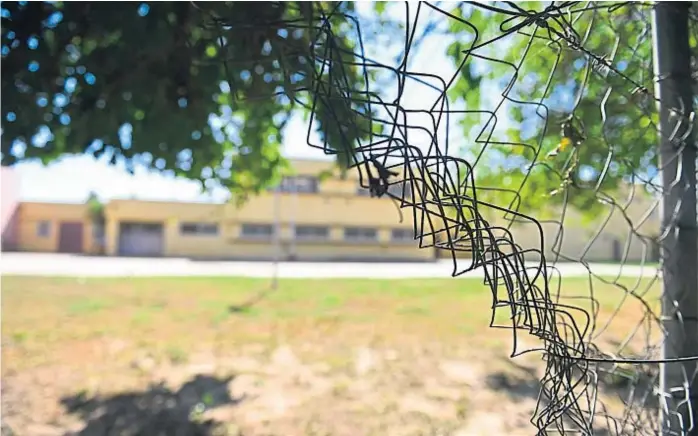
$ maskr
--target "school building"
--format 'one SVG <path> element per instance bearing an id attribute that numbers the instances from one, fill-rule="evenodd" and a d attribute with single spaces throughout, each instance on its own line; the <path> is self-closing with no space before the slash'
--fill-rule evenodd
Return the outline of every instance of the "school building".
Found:
<path id="1" fill-rule="evenodd" d="M 106 202 L 103 210 L 104 226 L 95 225 L 86 204 L 19 202 L 12 190 L 18 183 L 9 168 L 3 168 L 2 228 L 3 250 L 100 254 L 112 256 L 162 256 L 207 259 L 256 259 L 350 261 L 432 261 L 440 257 L 451 257 L 448 252 L 431 247 L 421 248 L 413 238 L 413 214 L 406 208 L 400 214 L 395 203 L 388 197 L 374 198 L 360 185 L 358 171 L 351 171 L 343 178 L 338 175 L 322 179 L 318 175 L 332 168 L 332 163 L 309 160 L 293 161 L 294 175 L 284 178 L 278 192 L 269 191 L 250 198 L 239 208 L 233 204 L 193 203 L 119 199 Z M 656 248 L 630 234 L 625 214 L 635 223 L 644 220 L 638 230 L 644 233 L 658 233 L 659 223 L 656 211 L 644 216 L 651 207 L 651 198 L 639 199 L 623 214 L 615 213 L 593 240 L 602 223 L 584 223 L 571 212 L 567 214 L 562 239 L 556 240 L 559 228 L 555 223 L 543 223 L 546 257 L 552 259 L 554 250 L 573 258 L 584 256 L 587 261 L 650 260 L 656 257 Z M 517 244 L 524 248 L 540 245 L 535 228 L 517 225 L 510 229 Z M 402 191 L 402 186 L 395 185 L 390 188 Z"/>
<path id="2" fill-rule="evenodd" d="M 360 188 L 358 172 L 349 172 L 344 179 L 337 176 L 320 179 L 317 175 L 333 167 L 329 162 L 303 160 L 294 162 L 295 175 L 284 178 L 278 193 L 270 191 L 250 198 L 239 208 L 232 204 L 170 202 L 124 199 L 112 200 L 105 204 L 103 233 L 97 230 L 90 217 L 87 205 L 28 202 L 15 203 L 16 225 L 10 231 L 16 241 L 10 249 L 39 252 L 102 253 L 107 255 L 188 257 L 206 259 L 256 259 L 339 260 L 427 261 L 435 259 L 435 249 L 420 249 L 413 237 L 413 216 L 405 212 L 401 223 L 397 205 L 387 196 L 379 198 L 371 197 L 366 189 Z M 395 184 L 391 189 L 403 189 Z"/>

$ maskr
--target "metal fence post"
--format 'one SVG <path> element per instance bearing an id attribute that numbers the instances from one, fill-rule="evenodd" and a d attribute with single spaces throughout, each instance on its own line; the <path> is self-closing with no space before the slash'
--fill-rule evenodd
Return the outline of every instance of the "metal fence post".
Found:
<path id="1" fill-rule="evenodd" d="M 660 131 L 659 161 L 663 192 L 661 209 L 663 294 L 662 299 L 662 324 L 665 330 L 662 352 L 662 359 L 684 359 L 698 355 L 698 246 L 696 190 L 696 145 L 690 130 L 689 116 L 693 109 L 693 97 L 690 75 L 690 54 L 688 24 L 689 2 L 658 2 L 653 8 L 653 39 L 655 86 L 659 99 Z M 683 360 L 676 363 L 660 364 L 660 422 L 662 435 L 698 435 L 696 423 L 698 416 L 698 387 L 695 360 Z"/>

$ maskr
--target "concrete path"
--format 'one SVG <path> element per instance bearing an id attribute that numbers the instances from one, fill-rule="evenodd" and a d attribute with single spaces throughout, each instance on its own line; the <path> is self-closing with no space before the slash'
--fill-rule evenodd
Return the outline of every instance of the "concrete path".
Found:
<path id="1" fill-rule="evenodd" d="M 0 257 L 0 272 L 5 275 L 89 277 L 99 276 L 108 277 L 151 276 L 230 276 L 270 278 L 274 273 L 275 268 L 272 262 L 217 261 L 198 261 L 185 258 L 141 258 L 95 257 L 61 254 L 17 253 L 2 253 Z M 452 275 L 453 267 L 451 260 L 426 263 L 347 263 L 305 262 L 280 262 L 277 267 L 278 277 L 291 278 L 446 278 Z M 604 276 L 653 277 L 657 272 L 655 267 L 631 265 L 591 264 L 590 269 L 595 274 Z M 588 270 L 581 264 L 567 263 L 556 265 L 561 275 L 568 277 L 583 277 L 588 275 Z M 461 277 L 482 277 L 482 271 L 473 271 Z M 465 268 L 468 264 L 467 260 L 459 261 L 459 268 Z"/>

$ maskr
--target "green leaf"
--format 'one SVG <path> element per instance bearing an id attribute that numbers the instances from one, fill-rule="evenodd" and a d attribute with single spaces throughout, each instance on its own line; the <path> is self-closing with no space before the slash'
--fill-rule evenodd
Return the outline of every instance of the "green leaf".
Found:
<path id="1" fill-rule="evenodd" d="M 615 73 L 601 74 L 589 65 L 588 59 L 577 51 L 549 44 L 546 34 L 539 29 L 539 38 L 531 39 L 532 26 L 524 33 L 509 35 L 506 50 L 496 43 L 482 49 L 481 55 L 487 55 L 501 62 L 487 61 L 484 77 L 474 77 L 469 69 L 472 59 L 463 68 L 449 94 L 451 98 L 464 101 L 468 110 L 478 109 L 486 102 L 501 99 L 500 95 L 482 95 L 482 85 L 487 81 L 509 81 L 516 65 L 517 79 L 509 97 L 525 103 L 509 104 L 498 112 L 498 124 L 507 116 L 515 126 L 498 132 L 504 138 L 496 138 L 513 144 L 489 144 L 478 166 L 477 185 L 483 188 L 508 188 L 519 192 L 522 210 L 532 212 L 541 218 L 552 210 L 551 205 L 571 204 L 586 217 L 595 217 L 600 207 L 594 187 L 598 184 L 602 192 L 612 194 L 627 184 L 628 175 L 650 173 L 657 165 L 656 155 L 647 155 L 657 144 L 657 113 L 653 102 L 642 102 L 642 96 L 628 97 L 637 85 Z M 602 10 L 581 14 L 574 18 L 575 29 L 585 29 L 593 24 L 593 31 L 585 38 L 585 50 L 595 53 L 606 53 L 609 47 L 618 46 L 613 63 L 626 62 L 625 73 L 649 89 L 653 87 L 650 68 L 652 64 L 651 37 L 638 38 L 642 29 L 632 14 Z M 549 195 L 566 183 L 564 173 L 571 168 L 567 164 L 571 152 L 561 154 L 553 160 L 542 159 L 559 144 L 562 120 L 569 115 L 571 103 L 578 98 L 583 83 L 583 92 L 573 113 L 583 127 L 586 138 L 577 149 L 579 163 L 572 167 L 571 177 L 587 189 L 568 186 L 563 194 Z M 483 41 L 501 33 L 502 17 L 474 7 L 468 22 L 477 29 Z M 514 195 L 482 188 L 481 199 L 505 206 L 516 199 Z M 454 41 L 446 51 L 456 65 L 463 61 L 463 41 Z M 482 129 L 482 122 L 474 117 L 465 117 L 461 125 L 466 135 L 474 128 Z M 451 30 L 460 34 L 473 31 L 468 25 L 452 19 Z M 540 3 L 524 2 L 518 5 L 527 10 L 541 10 Z M 595 174 L 587 181 L 579 180 L 581 166 Z M 542 100 L 546 107 L 535 113 L 533 104 Z M 637 13 L 650 13 L 631 4 L 624 8 L 635 8 Z M 612 171 L 604 169 L 610 154 Z M 550 25 L 562 33 L 559 23 L 551 21 Z M 533 168 L 525 180 L 523 172 L 528 168 Z M 563 97 L 569 98 L 569 103 L 563 103 Z M 516 25 L 514 20 L 507 27 Z"/>

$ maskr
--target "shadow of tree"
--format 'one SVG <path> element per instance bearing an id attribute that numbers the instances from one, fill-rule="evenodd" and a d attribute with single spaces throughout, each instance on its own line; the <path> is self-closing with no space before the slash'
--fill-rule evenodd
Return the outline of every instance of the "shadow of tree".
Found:
<path id="1" fill-rule="evenodd" d="M 618 420 L 612 423 L 616 426 L 625 429 L 625 434 L 659 434 L 659 399 L 654 391 L 659 382 L 659 365 L 652 363 L 643 363 L 630 365 L 608 365 L 599 371 L 599 391 L 607 395 L 614 397 L 625 405 L 625 410 L 623 416 L 617 416 Z"/>
<path id="2" fill-rule="evenodd" d="M 234 377 L 221 379 L 205 375 L 197 375 L 175 391 L 161 384 L 153 384 L 143 391 L 135 392 L 127 392 L 105 397 L 97 396 L 88 399 L 84 393 L 64 398 L 60 401 L 68 412 L 80 416 L 87 425 L 75 436 L 110 436 L 114 435 L 147 436 L 216 436 L 221 424 L 201 418 L 204 411 L 226 405 L 236 405 L 245 398 L 233 399 L 228 392 L 228 385 Z"/>
<path id="3" fill-rule="evenodd" d="M 0 423 L 0 434 L 3 436 L 15 436 L 15 434 L 16 434 L 12 428 L 3 421 L 3 422 Z"/>
<path id="4" fill-rule="evenodd" d="M 526 398 L 537 399 L 540 391 L 540 384 L 539 379 L 534 369 L 511 361 L 510 364 L 516 370 L 511 373 L 503 371 L 495 372 L 488 374 L 485 381 L 488 388 L 495 391 L 501 391 L 516 399 L 522 399 Z M 519 375 L 523 372 L 523 376 Z"/>
<path id="5" fill-rule="evenodd" d="M 656 396 L 652 394 L 654 386 L 657 382 L 658 372 L 658 364 L 645 364 L 625 365 L 602 364 L 595 368 L 599 378 L 598 388 L 600 394 L 620 400 L 626 407 L 625 413 L 622 417 L 615 413 L 608 416 L 604 405 L 598 402 L 594 423 L 594 435 L 602 436 L 614 434 L 626 434 L 629 429 L 636 429 L 646 431 L 649 424 L 658 421 L 657 413 L 659 406 Z M 522 365 L 514 361 L 510 361 L 509 365 L 512 370 L 495 372 L 488 375 L 486 379 L 486 384 L 489 389 L 501 392 L 518 401 L 525 399 L 538 399 L 540 388 L 540 380 L 534 368 Z M 541 406 L 546 407 L 548 403 L 543 397 Z M 601 400 L 605 402 L 609 398 Z M 570 424 L 566 419 L 566 425 Z"/>
<path id="6" fill-rule="evenodd" d="M 614 394 L 624 401 L 650 409 L 657 409 L 659 405 L 658 398 L 654 393 L 654 388 L 659 382 L 659 363 L 642 362 L 633 364 L 620 364 L 606 363 L 599 365 L 598 369 L 601 389 L 608 393 Z M 635 359 L 640 360 L 645 357 L 652 357 L 642 353 L 628 353 L 627 345 L 616 339 L 611 338 L 607 340 L 610 346 L 616 349 L 616 354 L 627 359 Z"/>

